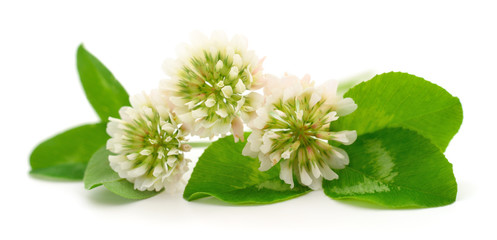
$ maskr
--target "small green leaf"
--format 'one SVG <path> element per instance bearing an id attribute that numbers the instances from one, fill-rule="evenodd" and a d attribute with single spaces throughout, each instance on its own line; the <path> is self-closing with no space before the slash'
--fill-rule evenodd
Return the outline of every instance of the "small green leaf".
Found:
<path id="1" fill-rule="evenodd" d="M 323 182 L 323 187 L 325 194 L 335 199 L 355 199 L 367 201 L 394 208 L 419 207 L 433 207 L 446 205 L 455 201 L 457 190 L 457 186 L 451 165 L 437 147 L 424 137 L 413 131 L 400 128 L 387 128 L 379 131 L 361 136 L 355 143 L 349 146 L 342 146 L 350 156 L 350 164 L 343 169 L 336 171 L 339 176 L 337 180 Z"/>
<path id="2" fill-rule="evenodd" d="M 454 97 L 442 88 L 421 78 L 405 73 L 391 72 L 379 75 L 350 89 L 344 96 L 352 98 L 358 106 L 357 110 L 347 117 L 341 118 L 333 124 L 332 129 L 341 129 L 356 130 L 359 135 L 370 133 L 388 127 L 404 127 L 415 131 L 428 138 L 444 152 L 453 136 L 459 129 L 463 119 L 461 103 L 458 98 Z"/>
<path id="3" fill-rule="evenodd" d="M 107 150 L 105 146 L 99 149 L 94 153 L 89 162 L 84 177 L 84 182 L 85 188 L 89 190 L 102 185 L 104 183 L 117 181 L 122 179 L 116 172 L 112 170 L 109 164 L 108 158 L 111 153 Z"/>
<path id="4" fill-rule="evenodd" d="M 103 123 L 98 124 L 89 124 L 80 126 L 69 130 L 55 136 L 39 144 L 32 152 L 30 157 L 31 173 L 37 175 L 63 179 L 76 180 L 82 180 L 86 166 L 93 153 L 107 142 L 108 137 L 105 131 L 107 125 Z"/>
<path id="5" fill-rule="evenodd" d="M 77 66 L 81 81 L 88 100 L 91 104 L 103 122 L 107 122 L 109 117 L 119 117 L 119 109 L 123 106 L 130 106 L 129 97 L 126 91 L 109 70 L 95 57 L 85 49 L 83 45 L 80 45 L 77 52 Z"/>
<path id="6" fill-rule="evenodd" d="M 111 169 L 108 158 L 111 153 L 104 147 L 102 147 L 92 156 L 89 163 L 84 176 L 84 182 L 85 188 L 89 190 L 102 185 L 115 194 L 128 199 L 136 199 L 134 200 L 145 199 L 156 195 L 161 192 L 149 191 L 143 191 L 135 190 L 133 184 L 122 178 L 114 171 Z"/>
<path id="7" fill-rule="evenodd" d="M 107 188 L 107 189 L 115 194 L 128 199 L 139 200 L 149 198 L 154 196 L 158 194 L 163 191 L 158 192 L 154 191 L 143 191 L 135 190 L 133 184 L 128 181 L 125 179 L 120 179 L 120 180 L 112 182 L 107 182 L 102 184 Z"/>
<path id="8" fill-rule="evenodd" d="M 232 135 L 220 139 L 212 144 L 207 148 L 199 159 L 193 172 L 188 184 L 185 189 L 183 197 L 189 201 L 211 196 L 226 202 L 241 204 L 264 204 L 278 202 L 290 199 L 305 194 L 311 190 L 298 184 L 292 189 L 279 178 L 279 164 L 266 172 L 262 172 L 258 170 L 260 164 L 258 160 L 241 155 L 245 143 L 239 142 L 235 144 Z"/>

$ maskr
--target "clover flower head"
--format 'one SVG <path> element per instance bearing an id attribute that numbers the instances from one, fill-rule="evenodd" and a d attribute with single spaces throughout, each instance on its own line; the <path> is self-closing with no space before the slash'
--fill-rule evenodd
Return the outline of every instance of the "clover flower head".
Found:
<path id="1" fill-rule="evenodd" d="M 120 177 L 125 178 L 134 184 L 134 188 L 141 191 L 158 191 L 164 188 L 168 191 L 175 192 L 183 183 L 182 176 L 188 169 L 189 160 L 184 158 L 184 153 L 192 149 L 186 142 L 185 136 L 187 135 L 177 117 L 170 111 L 161 95 L 156 91 L 149 95 L 143 93 L 130 98 L 132 107 L 122 107 L 119 112 L 121 119 L 111 118 L 107 126 L 107 132 L 111 137 L 107 143 L 107 149 L 113 153 L 109 158 L 111 168 L 118 173 Z"/>
<path id="2" fill-rule="evenodd" d="M 262 87 L 265 83 L 262 73 L 262 65 L 263 59 L 259 60 L 253 51 L 249 51 L 247 47 L 247 40 L 243 37 L 238 35 L 229 40 L 223 32 L 216 32 L 209 38 L 199 33 L 192 35 L 192 45 L 185 44 L 180 47 L 177 60 L 169 60 L 164 63 L 164 69 L 170 78 L 162 81 L 160 85 L 161 90 L 175 106 L 174 110 L 180 119 L 189 126 L 192 134 L 202 137 L 213 137 L 219 134 L 224 134 L 231 130 L 236 140 L 243 139 L 243 120 L 248 121 L 255 116 L 255 110 L 262 104 L 263 96 L 253 91 Z"/>
<path id="3" fill-rule="evenodd" d="M 330 123 L 354 111 L 358 107 L 350 97 L 344 99 L 336 94 L 337 82 L 330 81 L 316 88 L 308 75 L 301 79 L 294 76 L 286 75 L 282 78 L 267 76 L 268 85 L 265 89 L 266 99 L 265 105 L 257 111 L 257 116 L 248 124 L 253 130 L 243 150 L 243 156 L 258 157 L 261 163 L 260 170 L 265 171 L 280 162 L 280 178 L 293 188 L 294 184 L 293 175 L 302 184 L 314 189 L 320 188 L 323 177 L 329 181 L 339 177 L 332 169 L 342 169 L 349 163 L 348 155 L 343 149 L 330 145 L 328 141 L 337 142 L 347 145 L 351 144 L 355 141 L 357 136 L 355 131 L 344 131 L 334 132 L 330 130 Z"/>

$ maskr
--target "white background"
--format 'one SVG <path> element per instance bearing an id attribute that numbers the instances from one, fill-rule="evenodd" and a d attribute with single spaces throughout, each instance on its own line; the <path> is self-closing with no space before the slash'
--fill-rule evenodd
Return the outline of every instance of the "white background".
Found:
<path id="1" fill-rule="evenodd" d="M 205 1 L 180 3 L 143 1 L 44 1 L 0 1 L 0 134 L 0 199 L 0 239 L 89 239 L 114 238 L 155 239 L 204 237 L 231 238 L 306 238 L 318 236 L 323 239 L 343 238 L 354 239 L 361 237 L 371 239 L 473 237 L 477 239 L 495 239 L 496 191 L 496 103 L 497 37 L 496 33 L 497 9 L 490 1 L 414 1 L 410 3 L 397 1 L 345 1 L 338 2 L 290 1 Z M 124 200 L 101 189 L 86 191 L 81 182 L 44 181 L 30 177 L 28 160 L 30 152 L 38 143 L 56 133 L 80 124 L 97 121 L 97 117 L 86 100 L 80 84 L 75 65 L 75 50 L 81 42 L 109 68 L 131 94 L 155 88 L 164 75 L 161 69 L 162 60 L 175 57 L 175 46 L 186 41 L 193 30 L 199 30 L 207 34 L 214 30 L 223 30 L 230 34 L 241 33 L 249 39 L 249 46 L 260 56 L 266 56 L 265 72 L 279 75 L 288 72 L 301 76 L 308 72 L 317 83 L 332 78 L 339 80 L 365 72 L 403 71 L 423 77 L 445 88 L 462 101 L 464 112 L 464 124 L 447 149 L 446 156 L 453 165 L 459 188 L 455 204 L 438 208 L 410 210 L 387 210 L 349 202 L 332 200 L 319 191 L 286 202 L 262 206 L 230 206 L 211 200 L 187 202 L 178 195 L 162 194 L 151 199 L 135 202 Z M 201 154 L 197 150 L 189 155 L 195 160 Z"/>

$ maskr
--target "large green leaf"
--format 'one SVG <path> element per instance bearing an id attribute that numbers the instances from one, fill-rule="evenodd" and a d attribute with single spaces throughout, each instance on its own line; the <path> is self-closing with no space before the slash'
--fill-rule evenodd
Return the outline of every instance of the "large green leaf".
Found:
<path id="1" fill-rule="evenodd" d="M 226 202 L 241 204 L 262 204 L 278 202 L 290 199 L 304 194 L 310 191 L 310 189 L 296 184 L 296 186 L 292 189 L 279 178 L 279 164 L 266 172 L 262 172 L 258 170 L 260 164 L 258 160 L 248 157 L 242 156 L 242 150 L 245 144 L 241 142 L 235 143 L 232 136 L 228 136 L 220 139 L 209 146 L 199 159 L 184 192 L 183 196 L 186 200 L 190 201 L 209 196 L 212 196 Z"/>
<path id="2" fill-rule="evenodd" d="M 100 61 L 84 48 L 84 46 L 80 45 L 77 52 L 77 66 L 81 81 L 86 94 L 87 98 L 103 122 L 107 122 L 109 117 L 114 117 L 118 118 L 119 116 L 118 112 L 121 107 L 130 105 L 129 101 L 129 97 L 126 91 L 113 75 Z"/>
<path id="3" fill-rule="evenodd" d="M 343 129 L 356 130 L 359 135 L 375 132 L 386 127 L 404 127 L 415 131 L 428 138 L 443 151 L 445 150 L 453 136 L 457 133 L 462 122 L 462 108 L 458 98 L 454 97 L 442 88 L 421 78 L 405 73 L 393 72 L 376 75 L 373 79 L 355 86 L 343 96 L 352 98 L 357 104 L 358 108 L 355 112 L 348 116 L 340 119 L 331 127 L 335 129 Z"/>
<path id="4" fill-rule="evenodd" d="M 103 145 L 104 145 L 108 137 L 105 131 L 106 124 L 101 123 L 97 124 L 89 124 L 80 126 L 69 130 L 55 136 L 39 144 L 30 155 L 31 174 L 63 179 L 79 180 L 83 179 L 84 172 L 87 164 L 93 153 Z"/>
<path id="5" fill-rule="evenodd" d="M 393 208 L 416 207 L 432 207 L 446 205 L 455 201 L 457 190 L 457 185 L 453 173 L 451 165 L 437 147 L 424 137 L 413 131 L 400 128 L 388 128 L 372 133 L 363 135 L 352 145 L 343 147 L 349 155 L 350 163 L 346 168 L 336 171 L 339 176 L 337 180 L 322 182 L 325 194 L 335 199 L 355 199 L 368 201 Z"/>
<path id="6" fill-rule="evenodd" d="M 143 191 L 135 190 L 133 184 L 122 178 L 114 171 L 111 168 L 109 164 L 108 158 L 111 153 L 103 147 L 96 151 L 91 158 L 84 176 L 84 182 L 85 188 L 89 190 L 102 185 L 112 192 L 116 194 L 125 198 L 132 199 L 145 199 L 156 195 L 160 192 L 152 191 Z"/>

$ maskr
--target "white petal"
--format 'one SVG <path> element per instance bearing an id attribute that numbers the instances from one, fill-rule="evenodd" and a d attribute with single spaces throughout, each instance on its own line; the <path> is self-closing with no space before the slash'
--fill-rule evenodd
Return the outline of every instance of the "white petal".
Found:
<path id="1" fill-rule="evenodd" d="M 152 151 L 148 149 L 144 149 L 138 153 L 142 154 L 141 155 L 147 156 L 151 154 L 152 152 Z"/>
<path id="2" fill-rule="evenodd" d="M 262 144 L 262 140 L 261 131 L 257 130 L 253 130 L 253 131 L 249 136 L 247 139 L 247 142 L 250 142 L 251 146 L 251 151 L 256 152 L 258 152 L 260 147 Z"/>
<path id="3" fill-rule="evenodd" d="M 231 86 L 224 86 L 221 90 L 223 94 L 224 97 L 226 98 L 230 98 L 232 96 L 233 92 L 233 90 Z"/>
<path id="4" fill-rule="evenodd" d="M 133 108 L 129 107 L 121 107 L 119 111 L 119 114 L 122 120 L 127 122 L 131 121 L 134 116 L 136 116 L 136 114 L 134 112 L 135 110 Z M 131 111 L 134 113 L 129 114 L 130 111 Z"/>
<path id="5" fill-rule="evenodd" d="M 238 93 L 242 93 L 245 92 L 246 88 L 245 85 L 241 79 L 239 79 L 235 87 L 235 91 Z"/>
<path id="6" fill-rule="evenodd" d="M 333 100 L 336 98 L 336 94 L 338 85 L 338 82 L 334 80 L 328 80 L 322 85 L 318 87 L 318 89 L 322 89 L 324 94 L 328 100 Z"/>
<path id="7" fill-rule="evenodd" d="M 321 100 L 321 96 L 315 92 L 313 92 L 310 99 L 309 104 L 311 107 L 315 105 L 315 104 Z"/>
<path id="8" fill-rule="evenodd" d="M 168 157 L 167 162 L 167 166 L 168 164 L 171 168 L 177 160 L 177 157 L 173 156 L 169 156 L 171 157 Z"/>
<path id="9" fill-rule="evenodd" d="M 292 153 L 291 149 L 288 149 L 282 153 L 281 156 L 283 159 L 289 159 L 291 155 L 291 151 Z"/>
<path id="10" fill-rule="evenodd" d="M 236 35 L 232 38 L 231 43 L 231 45 L 237 49 L 242 51 L 247 49 L 248 45 L 248 42 L 246 38 L 240 35 Z"/>
<path id="11" fill-rule="evenodd" d="M 259 168 L 260 171 L 265 171 L 269 170 L 272 166 L 271 162 L 269 158 L 266 154 L 260 153 L 259 153 L 258 157 L 261 163 L 261 166 Z"/>
<path id="12" fill-rule="evenodd" d="M 332 134 L 331 139 L 332 140 L 340 142 L 344 144 L 345 145 L 349 145 L 353 143 L 357 138 L 357 134 L 355 130 L 353 131 L 344 130 L 344 131 L 337 132 Z"/>
<path id="13" fill-rule="evenodd" d="M 236 104 L 235 112 L 238 112 L 242 107 L 245 103 L 245 97 L 242 96 L 240 100 L 237 101 L 237 106 Z"/>
<path id="14" fill-rule="evenodd" d="M 224 81 L 220 80 L 222 81 L 220 81 L 215 85 L 220 88 L 224 87 Z"/>
<path id="15" fill-rule="evenodd" d="M 336 105 L 336 112 L 337 112 L 339 116 L 344 116 L 349 114 L 355 111 L 357 108 L 358 107 L 353 100 L 354 99 L 348 98 L 347 98 L 340 100 Z"/>
<path id="16" fill-rule="evenodd" d="M 224 118 L 226 118 L 228 115 L 227 111 L 225 109 L 221 108 L 222 109 L 218 109 L 215 113 L 221 117 Z"/>
<path id="17" fill-rule="evenodd" d="M 269 156 L 272 166 L 276 165 L 281 159 L 281 151 L 278 151 L 271 153 Z"/>
<path id="18" fill-rule="evenodd" d="M 110 138 L 106 143 L 106 148 L 110 151 L 114 153 L 120 153 L 120 150 L 122 150 L 122 147 L 120 143 L 121 141 L 115 138 Z"/>
<path id="19" fill-rule="evenodd" d="M 280 163 L 281 170 L 280 171 L 280 179 L 281 179 L 286 183 L 291 185 L 291 189 L 292 188 L 294 187 L 294 183 L 293 178 L 292 168 L 290 164 L 290 161 L 286 160 L 285 162 L 285 160 Z"/>
<path id="20" fill-rule="evenodd" d="M 311 184 L 307 186 L 313 190 L 318 190 L 322 188 L 322 177 L 318 177 L 320 178 L 313 179 Z"/>
<path id="21" fill-rule="evenodd" d="M 124 157 L 123 155 L 109 155 L 109 158 L 108 159 L 110 164 L 120 164 L 122 162 L 128 162 Z"/>
<path id="22" fill-rule="evenodd" d="M 220 134 L 224 134 L 228 132 L 229 132 L 230 128 L 231 128 L 231 124 L 228 122 L 229 123 L 224 123 L 218 122 L 213 126 L 212 131 L 214 135 Z"/>
<path id="23" fill-rule="evenodd" d="M 247 142 L 242 151 L 242 155 L 254 158 L 257 158 L 258 154 L 258 151 L 252 151 L 251 148 L 251 143 L 247 141 Z"/>
<path id="24" fill-rule="evenodd" d="M 150 102 L 147 95 L 143 93 L 141 94 L 137 94 L 130 97 L 130 102 L 133 108 L 137 109 L 141 109 L 142 107 L 150 105 Z"/>
<path id="25" fill-rule="evenodd" d="M 311 164 L 311 172 L 314 177 L 315 178 L 319 178 L 321 175 L 321 173 L 317 165 L 315 164 Z"/>
<path id="26" fill-rule="evenodd" d="M 216 70 L 219 71 L 223 68 L 224 65 L 222 60 L 219 60 L 216 65 Z"/>
<path id="27" fill-rule="evenodd" d="M 237 68 L 241 68 L 243 64 L 242 62 L 242 58 L 239 56 L 241 55 L 235 54 L 233 56 L 233 65 L 237 67 Z"/>
<path id="28" fill-rule="evenodd" d="M 204 117 L 208 115 L 205 109 L 201 108 L 197 109 L 192 111 L 192 117 L 195 119 L 199 119 Z"/>
<path id="29" fill-rule="evenodd" d="M 349 164 L 349 159 L 348 155 L 345 150 L 342 149 L 337 147 L 333 147 L 332 151 L 330 156 L 326 161 L 331 168 L 336 169 L 342 169 L 347 165 Z"/>
<path id="30" fill-rule="evenodd" d="M 213 98 L 209 98 L 205 101 L 205 105 L 210 108 L 210 107 L 214 106 L 216 102 L 214 98 L 212 97 Z"/>
<path id="31" fill-rule="evenodd" d="M 215 125 L 217 123 L 218 123 L 219 120 L 218 120 L 211 122 L 207 121 L 203 121 L 199 124 L 204 128 L 207 128 L 208 129 Z"/>
<path id="32" fill-rule="evenodd" d="M 244 128 L 243 123 L 240 117 L 236 117 L 232 120 L 231 125 L 231 131 L 234 137 L 235 142 L 238 142 L 238 139 L 241 139 L 242 143 L 244 140 Z"/>
<path id="33" fill-rule="evenodd" d="M 120 124 L 112 118 L 111 118 L 107 125 L 106 131 L 109 136 L 114 136 L 121 133 L 121 131 L 118 126 Z"/>
<path id="34" fill-rule="evenodd" d="M 333 111 L 329 113 L 325 116 L 325 121 L 326 123 L 337 120 L 340 117 L 336 116 L 338 114 L 334 111 Z"/>
<path id="35" fill-rule="evenodd" d="M 139 167 L 127 172 L 128 177 L 138 177 L 142 175 L 147 171 L 147 166 L 145 165 L 143 165 Z"/>
<path id="36" fill-rule="evenodd" d="M 191 112 L 187 112 L 187 113 L 177 115 L 178 117 L 183 123 L 187 123 L 192 124 L 194 121 L 194 119 Z"/>
<path id="37" fill-rule="evenodd" d="M 300 179 L 302 183 L 303 184 L 307 186 L 308 186 L 312 183 L 312 179 L 311 178 L 307 172 L 304 168 L 301 168 L 300 171 Z"/>
<path id="38" fill-rule="evenodd" d="M 238 67 L 234 66 L 230 69 L 229 76 L 231 79 L 235 79 L 238 75 L 239 71 Z"/>
<path id="39" fill-rule="evenodd" d="M 273 144 L 273 140 L 275 132 L 269 131 L 265 133 L 262 138 L 262 145 L 259 150 L 265 154 L 269 152 L 270 151 Z M 277 135 L 276 136 L 277 138 Z"/>
<path id="40" fill-rule="evenodd" d="M 184 104 L 189 108 L 187 109 L 193 109 L 195 107 L 196 103 L 193 99 L 192 101 L 190 101 Z"/>
<path id="41" fill-rule="evenodd" d="M 141 154 L 136 153 L 132 153 L 130 154 L 129 154 L 126 156 L 128 160 L 134 160 Z"/>
<path id="42" fill-rule="evenodd" d="M 249 127 L 253 129 L 263 129 L 269 119 L 266 109 L 262 109 L 257 110 L 257 114 L 258 116 L 254 118 L 254 119 L 251 123 L 250 121 Z M 258 111 L 261 110 L 263 111 Z"/>
<path id="43" fill-rule="evenodd" d="M 183 107 L 185 104 L 184 100 L 180 97 L 172 97 L 172 95 L 169 99 L 173 104 L 179 107 Z"/>
<path id="44" fill-rule="evenodd" d="M 110 166 L 114 171 L 118 172 L 120 176 L 123 175 L 127 176 L 126 175 L 125 172 L 126 172 L 133 167 L 134 163 L 131 161 L 126 160 L 123 155 L 114 156 L 110 155 L 112 156 L 109 156 L 109 160 Z"/>
<path id="45" fill-rule="evenodd" d="M 159 165 L 158 165 L 154 168 L 153 172 L 153 176 L 157 177 L 165 170 Z"/>
<path id="46" fill-rule="evenodd" d="M 215 45 L 219 47 L 224 46 L 228 43 L 228 39 L 225 32 L 221 31 L 214 31 L 211 36 L 211 40 Z"/>
<path id="47" fill-rule="evenodd" d="M 338 178 L 338 175 L 327 166 L 323 166 L 325 167 L 320 167 L 320 170 L 323 176 L 326 180 L 333 180 Z"/>
<path id="48" fill-rule="evenodd" d="M 155 178 L 149 177 L 144 177 L 144 180 L 142 184 L 142 187 L 147 189 L 147 190 L 159 179 Z"/>
<path id="49" fill-rule="evenodd" d="M 175 148 L 172 149 L 171 148 L 167 154 L 168 156 L 175 155 L 179 155 L 180 153 L 179 149 Z"/>
<path id="50" fill-rule="evenodd" d="M 161 129 L 165 131 L 169 134 L 172 134 L 175 130 L 176 129 L 175 126 L 170 123 L 166 122 L 164 122 L 161 127 Z"/>

